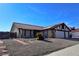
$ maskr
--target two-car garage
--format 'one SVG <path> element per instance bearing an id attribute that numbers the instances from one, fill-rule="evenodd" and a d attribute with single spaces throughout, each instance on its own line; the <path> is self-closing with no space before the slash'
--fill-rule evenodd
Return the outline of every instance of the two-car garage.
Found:
<path id="1" fill-rule="evenodd" d="M 69 32 L 64 31 L 66 32 L 62 31 L 56 31 L 55 35 L 57 39 L 58 38 L 69 38 Z"/>

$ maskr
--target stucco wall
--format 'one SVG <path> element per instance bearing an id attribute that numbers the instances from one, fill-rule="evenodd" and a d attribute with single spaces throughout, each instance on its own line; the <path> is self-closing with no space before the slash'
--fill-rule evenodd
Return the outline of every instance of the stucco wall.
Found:
<path id="1" fill-rule="evenodd" d="M 51 38 L 52 38 L 52 33 L 53 35 L 52 30 L 48 30 L 48 37 Z"/>
<path id="2" fill-rule="evenodd" d="M 66 38 L 70 37 L 68 36 L 68 32 L 65 32 Z"/>
<path id="3" fill-rule="evenodd" d="M 18 38 L 19 33 L 18 29 L 14 27 L 12 31 L 10 31 L 15 33 L 16 32 Z"/>

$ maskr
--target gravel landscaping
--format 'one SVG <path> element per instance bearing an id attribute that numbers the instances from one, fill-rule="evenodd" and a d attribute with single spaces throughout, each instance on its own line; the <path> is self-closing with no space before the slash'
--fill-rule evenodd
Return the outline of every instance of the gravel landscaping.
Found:
<path id="1" fill-rule="evenodd" d="M 27 45 L 23 45 L 17 42 L 12 39 L 6 39 L 8 40 L 5 39 L 3 40 L 5 45 L 7 46 L 8 52 L 10 56 L 41 56 L 55 51 L 68 47 L 79 43 L 79 41 L 75 41 L 63 39 L 58 39 L 48 38 L 50 39 L 46 39 L 46 41 L 43 41 L 31 39 L 17 39 L 27 43 L 28 42 L 30 43 Z M 47 40 L 48 40 L 48 41 L 47 42 Z"/>

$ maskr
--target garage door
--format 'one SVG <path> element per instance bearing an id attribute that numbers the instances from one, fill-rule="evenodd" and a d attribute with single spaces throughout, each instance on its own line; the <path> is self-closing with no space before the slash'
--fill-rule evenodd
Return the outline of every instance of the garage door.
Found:
<path id="1" fill-rule="evenodd" d="M 64 32 L 62 31 L 56 31 L 56 38 L 64 38 Z"/>
<path id="2" fill-rule="evenodd" d="M 72 34 L 72 38 L 79 38 L 79 32 L 73 32 Z"/>

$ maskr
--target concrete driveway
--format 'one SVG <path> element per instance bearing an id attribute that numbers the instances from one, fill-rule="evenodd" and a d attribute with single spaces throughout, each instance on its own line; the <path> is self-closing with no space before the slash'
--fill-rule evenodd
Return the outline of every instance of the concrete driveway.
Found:
<path id="1" fill-rule="evenodd" d="M 76 45 L 72 46 L 58 51 L 50 53 L 50 54 L 44 56 L 79 56 L 79 44 Z"/>

